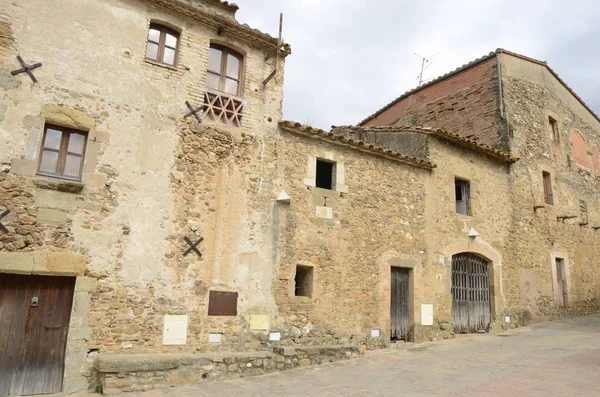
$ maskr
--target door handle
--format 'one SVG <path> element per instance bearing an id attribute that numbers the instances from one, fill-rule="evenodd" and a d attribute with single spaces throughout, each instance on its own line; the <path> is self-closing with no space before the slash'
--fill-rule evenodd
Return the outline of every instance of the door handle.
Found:
<path id="1" fill-rule="evenodd" d="M 60 325 L 45 325 L 44 329 L 45 328 L 47 330 L 58 330 L 60 327 Z"/>

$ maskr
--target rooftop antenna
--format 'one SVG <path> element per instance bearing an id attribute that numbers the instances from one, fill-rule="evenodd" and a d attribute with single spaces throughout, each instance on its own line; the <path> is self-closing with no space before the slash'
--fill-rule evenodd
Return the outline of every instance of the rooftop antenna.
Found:
<path id="1" fill-rule="evenodd" d="M 420 86 L 423 82 L 423 75 L 424 71 L 428 69 L 431 65 L 434 58 L 438 55 L 439 55 L 439 52 L 429 59 L 428 59 L 416 53 L 414 53 L 417 57 L 421 58 L 422 62 L 421 63 L 421 68 L 420 73 L 418 77 L 419 81 L 418 86 Z"/>
<path id="2" fill-rule="evenodd" d="M 281 50 L 283 43 L 282 31 L 283 27 L 283 13 L 280 13 L 279 24 L 279 32 L 277 48 L 272 52 L 265 57 L 265 61 L 272 57 L 274 54 L 276 64 L 275 69 L 263 82 L 263 86 L 266 86 L 269 81 L 274 77 L 278 76 L 279 72 L 279 51 Z M 276 77 L 276 81 L 278 80 Z"/>

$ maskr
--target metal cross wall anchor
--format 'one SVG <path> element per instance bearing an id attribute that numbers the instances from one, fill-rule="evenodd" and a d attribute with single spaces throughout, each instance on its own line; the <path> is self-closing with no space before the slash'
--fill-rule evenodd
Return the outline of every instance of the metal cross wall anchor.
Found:
<path id="1" fill-rule="evenodd" d="M 5 211 L 0 214 L 0 220 L 5 217 L 10 213 L 10 210 L 6 209 Z M 0 224 L 0 231 L 4 232 L 2 233 L 7 233 L 9 232 L 7 228 L 1 223 Z"/>
<path id="2" fill-rule="evenodd" d="M 21 56 L 17 56 L 17 58 L 20 63 L 22 67 L 19 69 L 12 71 L 11 70 L 11 75 L 16 75 L 24 72 L 28 74 L 29 76 L 33 81 L 36 84 L 37 80 L 31 71 L 42 66 L 42 63 L 37 63 L 30 65 L 26 65 Z"/>
<path id="3" fill-rule="evenodd" d="M 200 258 L 202 257 L 202 253 L 198 250 L 197 245 L 201 242 L 203 241 L 203 237 L 199 238 L 194 244 L 187 236 L 183 237 L 190 247 L 184 252 L 183 256 L 187 256 L 190 252 L 194 251 Z"/>
<path id="4" fill-rule="evenodd" d="M 189 102 L 190 101 L 186 101 L 186 104 L 190 111 L 184 115 L 184 118 L 188 118 L 188 117 L 193 115 L 197 120 L 200 124 L 202 121 L 202 117 L 198 114 L 202 112 L 203 105 L 195 109 L 193 107 Z"/>

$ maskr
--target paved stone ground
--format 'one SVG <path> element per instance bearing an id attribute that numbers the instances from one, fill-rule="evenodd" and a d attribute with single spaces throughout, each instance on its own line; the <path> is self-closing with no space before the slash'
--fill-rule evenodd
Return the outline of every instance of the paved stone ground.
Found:
<path id="1" fill-rule="evenodd" d="M 127 397 L 134 397 L 275 396 L 293 397 L 298 396 L 330 397 L 335 396 L 588 396 L 600 396 L 600 315 L 537 324 L 511 331 L 500 335 L 472 335 L 449 340 L 369 352 L 363 358 L 276 373 L 263 376 L 177 387 L 165 390 L 128 394 Z"/>

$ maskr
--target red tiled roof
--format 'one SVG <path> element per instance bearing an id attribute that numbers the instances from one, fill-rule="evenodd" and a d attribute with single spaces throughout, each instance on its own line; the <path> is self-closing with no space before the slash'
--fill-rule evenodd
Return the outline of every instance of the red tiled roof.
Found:
<path id="1" fill-rule="evenodd" d="M 600 117 L 578 96 L 574 90 L 570 88 L 548 64 L 546 61 L 542 61 L 516 53 L 500 48 L 497 49 L 497 50 L 461 66 L 454 70 L 436 78 L 424 84 L 406 92 L 358 123 L 359 126 L 366 123 L 408 96 L 423 89 L 471 67 L 487 60 L 501 53 L 507 54 L 530 62 L 545 66 L 548 70 L 573 96 L 600 122 Z"/>
<path id="2" fill-rule="evenodd" d="M 228 9 L 234 13 L 239 9 L 239 6 L 235 3 L 231 3 L 227 1 L 219 0 L 208 0 L 212 3 L 214 3 L 224 8 Z"/>
<path id="3" fill-rule="evenodd" d="M 230 17 L 208 12 L 188 1 L 184 0 L 145 0 L 177 12 L 199 21 L 215 28 L 221 28 L 227 34 L 250 43 L 259 47 L 267 47 L 270 49 L 279 45 L 279 39 L 257 29 L 252 28 L 246 24 L 242 24 Z M 218 0 L 207 0 L 214 3 L 232 10 L 237 10 L 238 6 L 234 3 Z M 284 57 L 291 54 L 291 46 L 287 43 L 282 43 L 279 53 Z"/>

